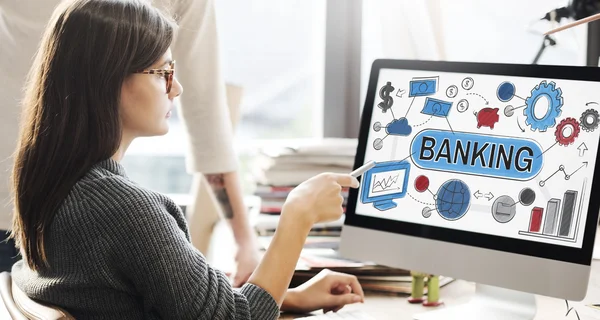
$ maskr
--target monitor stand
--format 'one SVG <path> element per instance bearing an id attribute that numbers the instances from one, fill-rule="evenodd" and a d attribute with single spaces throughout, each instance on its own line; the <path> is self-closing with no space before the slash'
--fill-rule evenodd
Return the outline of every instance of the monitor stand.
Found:
<path id="1" fill-rule="evenodd" d="M 491 286 L 477 284 L 475 294 L 469 302 L 461 305 L 446 308 L 442 306 L 440 309 L 415 315 L 413 319 L 420 320 L 473 320 L 477 319 L 494 320 L 503 320 L 507 319 L 516 320 L 532 320 L 536 313 L 536 303 L 535 296 L 532 294 Z"/>
<path id="2" fill-rule="evenodd" d="M 396 207 L 397 205 L 394 201 L 390 200 L 381 200 L 379 201 L 375 201 L 373 204 L 374 207 L 379 210 L 382 211 L 388 210 Z"/>

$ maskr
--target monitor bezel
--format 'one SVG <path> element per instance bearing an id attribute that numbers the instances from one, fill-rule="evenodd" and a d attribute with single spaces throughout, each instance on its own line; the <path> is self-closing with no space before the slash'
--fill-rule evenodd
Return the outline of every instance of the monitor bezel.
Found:
<path id="1" fill-rule="evenodd" d="M 598 215 L 600 207 L 600 197 L 591 197 L 589 204 L 583 242 L 581 248 L 570 247 L 491 235 L 473 232 L 372 217 L 356 214 L 356 206 L 359 194 L 359 189 L 350 189 L 344 224 L 359 227 L 388 232 L 500 251 L 585 265 L 591 265 L 594 241 L 598 224 Z M 462 62 L 378 59 L 373 62 L 363 109 L 361 117 L 358 146 L 355 158 L 354 168 L 359 168 L 363 164 L 370 130 L 370 126 L 377 89 L 379 74 L 382 69 L 393 69 L 423 71 L 452 72 L 456 73 L 510 76 L 573 80 L 600 82 L 600 70 L 594 67 L 529 65 L 497 63 Z M 598 182 L 600 178 L 600 170 L 594 170 L 590 191 L 591 196 L 599 192 Z M 600 157 L 596 157 L 595 166 L 600 166 Z"/>

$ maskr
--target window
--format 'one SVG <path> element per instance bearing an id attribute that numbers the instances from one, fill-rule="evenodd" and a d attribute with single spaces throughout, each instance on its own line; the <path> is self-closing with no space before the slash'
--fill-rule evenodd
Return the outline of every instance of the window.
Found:
<path id="1" fill-rule="evenodd" d="M 434 0 L 419 1 L 402 0 L 381 0 L 377 1 L 363 1 L 363 18 L 361 95 L 364 99 L 371 64 L 374 59 L 381 58 L 464 61 L 514 63 L 532 63 L 542 43 L 542 32 L 552 29 L 552 24 L 547 20 L 539 21 L 549 11 L 567 5 L 567 1 L 559 0 L 534 0 L 530 1 L 510 0 L 493 2 L 472 0 L 446 1 Z M 558 45 L 546 48 L 538 63 L 547 64 L 585 65 L 586 28 L 576 28 L 554 35 Z"/>
<path id="2" fill-rule="evenodd" d="M 237 135 L 238 139 L 265 138 L 288 138 L 311 137 L 320 135 L 321 124 L 318 120 L 323 107 L 322 89 L 323 85 L 325 36 L 325 2 L 318 0 L 255 0 L 251 1 L 221 0 L 216 2 L 219 22 L 221 46 L 222 66 L 226 81 L 243 87 L 242 116 Z"/>
<path id="3" fill-rule="evenodd" d="M 243 88 L 240 120 L 236 133 L 242 171 L 246 166 L 246 162 L 250 157 L 250 148 L 244 148 L 250 139 L 299 138 L 322 136 L 323 87 L 325 44 L 325 18 L 326 2 L 319 0 L 250 0 L 244 1 L 220 0 L 216 2 L 222 68 L 226 82 Z M 186 134 L 181 126 L 181 120 L 175 112 L 171 120 L 170 133 L 162 137 L 140 138 L 133 142 L 123 162 L 130 177 L 142 185 L 160 192 L 171 194 L 188 193 L 191 185 L 191 177 L 185 170 Z"/>

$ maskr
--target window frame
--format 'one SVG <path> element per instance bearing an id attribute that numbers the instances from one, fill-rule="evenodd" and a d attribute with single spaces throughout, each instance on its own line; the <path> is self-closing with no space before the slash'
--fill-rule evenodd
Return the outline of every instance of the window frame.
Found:
<path id="1" fill-rule="evenodd" d="M 360 97 L 361 87 L 362 17 L 363 0 L 327 0 L 326 13 L 325 60 L 324 101 L 323 114 L 323 137 L 358 138 L 360 118 L 360 112 L 362 108 Z"/>

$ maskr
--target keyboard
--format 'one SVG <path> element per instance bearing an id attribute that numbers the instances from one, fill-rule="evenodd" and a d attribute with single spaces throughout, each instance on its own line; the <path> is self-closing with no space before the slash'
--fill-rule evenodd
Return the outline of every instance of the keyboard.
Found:
<path id="1" fill-rule="evenodd" d="M 314 316 L 300 318 L 298 319 L 313 320 L 332 320 L 336 319 L 345 320 L 343 319 L 350 320 L 375 320 L 375 318 L 362 311 L 340 311 L 336 313 L 332 312 L 329 312 L 325 314 Z"/>

